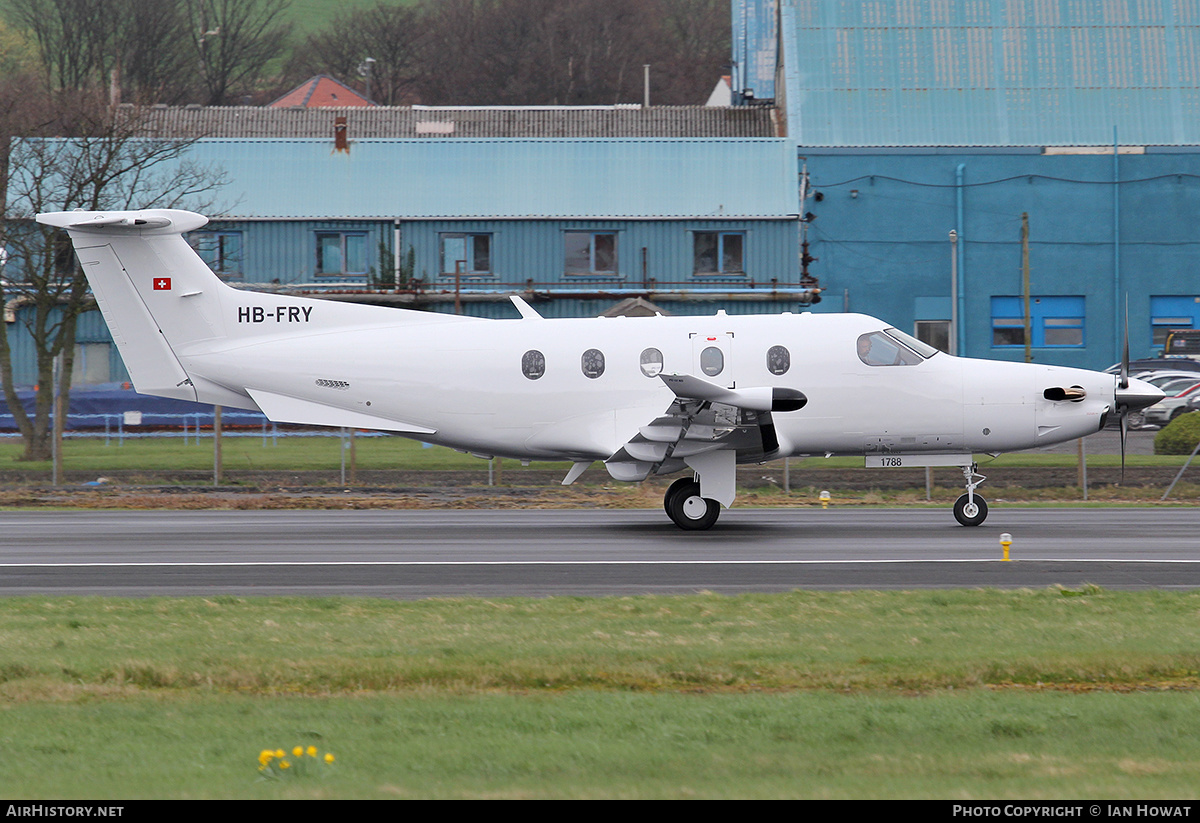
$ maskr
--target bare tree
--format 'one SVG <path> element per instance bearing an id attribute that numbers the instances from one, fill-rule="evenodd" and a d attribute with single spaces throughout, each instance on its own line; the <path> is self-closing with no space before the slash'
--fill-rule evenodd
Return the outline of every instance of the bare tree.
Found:
<path id="1" fill-rule="evenodd" d="M 507 104 L 516 105 L 577 105 L 639 102 L 642 98 L 642 65 L 651 64 L 655 81 L 654 102 L 661 104 L 695 104 L 703 101 L 729 59 L 729 0 L 427 0 L 418 8 L 425 37 L 418 86 L 422 102 L 441 105 Z"/>
<path id="2" fill-rule="evenodd" d="M 420 58 L 424 28 L 416 8 L 378 1 L 375 6 L 338 14 L 326 29 L 309 37 L 305 45 L 293 59 L 291 75 L 308 77 L 317 74 L 327 74 L 351 86 L 362 88 L 362 69 L 367 58 L 372 58 L 370 93 L 373 100 L 384 105 L 401 105 L 413 102 L 416 84 L 422 69 Z"/>
<path id="3" fill-rule="evenodd" d="M 283 21 L 283 15 L 288 6 L 288 0 L 184 0 L 193 47 L 207 105 L 224 105 L 241 92 L 249 90 L 261 77 L 269 62 L 283 57 L 292 25 Z"/>
<path id="4" fill-rule="evenodd" d="M 122 101 L 138 104 L 162 103 L 173 104 L 188 101 L 195 92 L 194 65 L 189 49 L 192 40 L 183 7 L 178 3 L 159 0 L 122 0 L 121 5 L 114 10 L 110 51 L 116 62 L 108 70 L 109 83 L 121 89 Z"/>
<path id="5" fill-rule="evenodd" d="M 78 89 L 91 86 L 104 71 L 104 56 L 109 33 L 112 9 L 94 0 L 8 0 L 8 13 L 15 24 L 29 32 L 41 56 L 48 85 L 55 88 Z"/>
<path id="6" fill-rule="evenodd" d="M 655 101 L 674 104 L 703 103 L 721 75 L 728 73 L 731 56 L 731 26 L 729 0 L 656 0 L 656 16 L 662 31 L 653 60 L 646 60 L 652 64 Z"/>
<path id="7" fill-rule="evenodd" d="M 8 0 L 7 9 L 12 21 L 27 32 L 39 51 L 47 85 L 60 90 L 85 91 L 107 89 L 112 103 L 119 98 L 132 102 L 178 102 L 185 99 L 195 85 L 187 17 L 181 4 L 156 0 Z"/>
<path id="8" fill-rule="evenodd" d="M 0 225 L 0 244 L 8 249 L 6 280 L 0 281 L 0 302 L 30 338 L 35 352 L 38 388 L 31 415 L 19 403 L 14 381 L 9 322 L 0 322 L 0 375 L 4 396 L 25 444 L 23 459 L 42 460 L 50 458 L 52 401 L 55 387 L 66 405 L 70 393 L 77 317 L 95 305 L 66 235 L 32 220 L 36 212 L 78 209 L 93 210 L 179 206 L 206 209 L 216 189 L 225 183 L 223 172 L 191 162 L 186 153 L 194 141 L 143 139 L 141 119 L 127 112 L 118 121 L 110 117 L 106 106 L 95 104 L 60 120 L 72 122 L 78 130 L 71 137 L 24 136 L 13 141 L 7 160 L 7 211 Z M 61 354 L 63 366 L 55 384 L 54 362 Z"/>

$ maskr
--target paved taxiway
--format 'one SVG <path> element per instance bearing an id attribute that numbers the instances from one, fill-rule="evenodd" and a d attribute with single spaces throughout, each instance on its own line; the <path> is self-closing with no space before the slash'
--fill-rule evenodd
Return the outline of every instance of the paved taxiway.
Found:
<path id="1" fill-rule="evenodd" d="M 683 533 L 659 511 L 450 511 L 22 512 L 0 514 L 0 594 L 54 593 L 148 595 L 276 594 L 357 595 L 408 598 L 436 596 L 591 595 L 643 593 L 776 591 L 802 588 L 1037 587 L 1091 583 L 1112 588 L 1200 587 L 1200 509 L 1029 509 L 994 507 L 987 524 L 971 529 L 957 526 L 948 510 L 769 510 L 733 509 L 708 533 Z M 1013 534 L 1012 562 L 1001 562 L 1000 533 Z"/>

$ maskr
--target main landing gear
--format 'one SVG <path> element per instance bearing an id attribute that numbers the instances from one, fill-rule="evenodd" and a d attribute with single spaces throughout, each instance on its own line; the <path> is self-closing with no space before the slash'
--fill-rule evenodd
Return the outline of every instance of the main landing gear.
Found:
<path id="1" fill-rule="evenodd" d="M 966 493 L 959 497 L 953 508 L 954 516 L 962 526 L 977 526 L 983 523 L 988 513 L 988 507 L 985 499 L 981 496 L 975 494 L 975 489 L 987 478 L 977 472 L 977 463 L 962 468 L 966 484 Z"/>
<path id="2" fill-rule="evenodd" d="M 685 530 L 704 530 L 712 527 L 719 517 L 721 507 L 719 502 L 701 496 L 699 482 L 691 477 L 677 479 L 668 488 L 664 496 L 664 508 L 667 514 L 678 527 Z"/>

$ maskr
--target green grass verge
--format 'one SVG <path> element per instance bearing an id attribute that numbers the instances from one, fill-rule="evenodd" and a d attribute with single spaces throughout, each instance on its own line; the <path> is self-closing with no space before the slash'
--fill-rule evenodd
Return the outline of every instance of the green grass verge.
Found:
<path id="1" fill-rule="evenodd" d="M 211 471 L 213 463 L 213 442 L 211 436 L 185 442 L 180 438 L 131 438 L 118 445 L 115 435 L 107 446 L 102 439 L 67 439 L 64 443 L 63 460 L 65 469 L 76 471 Z M 222 438 L 222 464 L 229 471 L 290 471 L 319 470 L 337 472 L 341 466 L 343 441 L 337 437 L 281 437 L 265 440 L 259 436 Z M 355 437 L 355 458 L 358 469 L 474 470 L 486 473 L 487 461 L 443 447 L 429 446 L 398 436 Z M 49 462 L 19 462 L 24 447 L 17 441 L 0 441 L 0 465 L 32 470 L 52 470 Z M 508 460 L 505 468 L 518 466 L 517 461 Z"/>
<path id="2" fill-rule="evenodd" d="M 211 436 L 185 442 L 180 438 L 129 438 L 119 445 L 114 434 L 106 445 L 103 438 L 68 438 L 64 445 L 64 467 L 70 470 L 90 471 L 145 470 L 149 471 L 212 470 L 213 446 Z M 256 435 L 223 438 L 222 444 L 223 466 L 232 471 L 339 470 L 343 440 L 337 437 L 280 437 L 273 439 Z M 398 436 L 360 436 L 355 439 L 356 462 L 359 469 L 469 470 L 486 471 L 487 461 L 440 446 L 429 446 Z M 989 467 L 1076 467 L 1075 455 L 1016 453 L 993 458 L 984 454 L 977 456 L 982 471 Z M 17 439 L 0 440 L 0 466 L 50 471 L 50 462 L 20 462 L 23 447 Z M 863 457 L 811 458 L 791 460 L 793 470 L 863 468 Z M 1179 455 L 1130 455 L 1126 464 L 1132 467 L 1181 466 L 1187 458 Z M 1120 465 L 1119 455 L 1088 455 L 1089 467 L 1111 467 Z M 533 468 L 567 469 L 569 462 L 534 462 Z M 518 468 L 518 460 L 505 460 L 505 468 Z"/>
<path id="3" fill-rule="evenodd" d="M 1081 590 L 886 592 L 799 592 L 776 595 L 397 601 L 293 598 L 125 599 L 23 597 L 0 600 L 0 796 L 11 797 L 963 797 L 1195 797 L 1200 763 L 1200 592 L 1111 592 L 1087 586 Z M 324 773 L 273 781 L 259 778 L 259 751 L 311 744 L 338 757 Z"/>

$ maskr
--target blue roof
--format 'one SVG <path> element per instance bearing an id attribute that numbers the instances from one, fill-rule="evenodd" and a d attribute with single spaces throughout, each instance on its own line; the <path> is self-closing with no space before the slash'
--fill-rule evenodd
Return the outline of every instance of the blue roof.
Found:
<path id="1" fill-rule="evenodd" d="M 236 219 L 263 218 L 569 218 L 789 217 L 798 214 L 797 160 L 793 142 L 781 139 L 379 139 L 351 141 L 349 153 L 335 152 L 331 139 L 209 139 L 199 141 L 190 151 L 191 160 L 224 168 L 231 182 L 216 199 L 226 205 L 219 216 Z"/>
<path id="2" fill-rule="evenodd" d="M 777 95 L 787 107 L 788 135 L 802 146 L 1067 146 L 1112 145 L 1115 136 L 1122 145 L 1200 145 L 1200 3 L 1165 0 L 902 0 L 859 2 L 840 0 L 780 0 L 785 95 Z M 739 0 L 756 5 L 775 0 Z"/>

